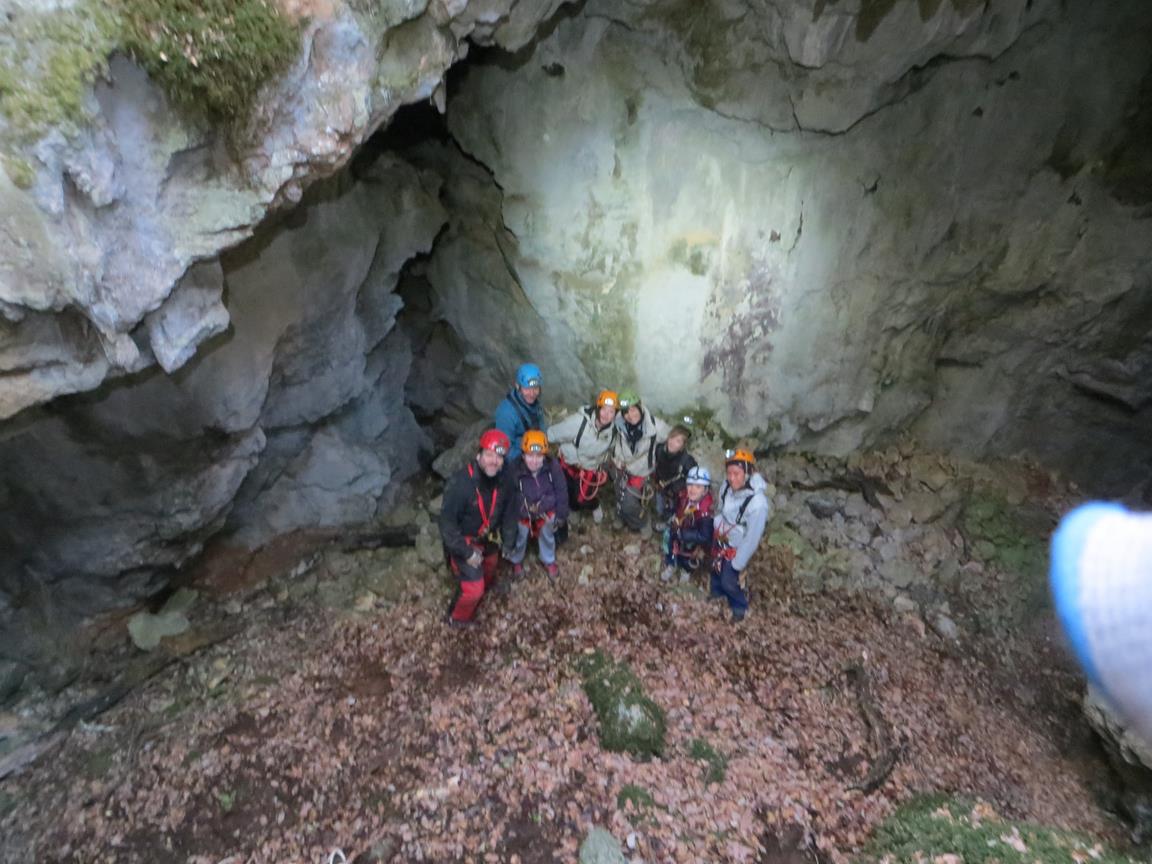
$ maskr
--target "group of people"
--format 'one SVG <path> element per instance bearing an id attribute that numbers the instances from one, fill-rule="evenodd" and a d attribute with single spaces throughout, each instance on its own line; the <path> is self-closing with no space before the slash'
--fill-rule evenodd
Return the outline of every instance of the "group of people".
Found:
<path id="1" fill-rule="evenodd" d="M 559 576 L 555 548 L 566 538 L 568 518 L 573 511 L 589 511 L 597 524 L 603 520 L 602 496 L 614 493 L 618 518 L 627 529 L 645 531 L 651 509 L 653 529 L 663 534 L 663 581 L 688 580 L 694 571 L 709 568 L 711 597 L 727 599 L 733 622 L 743 621 L 749 612 L 744 573 L 761 540 L 770 510 L 763 479 L 756 471 L 754 453 L 744 448 L 725 453 L 725 478 L 714 496 L 710 473 L 689 454 L 690 428 L 661 421 L 633 393 L 602 390 L 593 403 L 547 428 L 541 400 L 542 372 L 532 363 L 519 367 L 514 385 L 496 410 L 494 426 L 481 434 L 475 455 L 447 481 L 439 522 L 445 557 L 459 585 L 447 615 L 450 626 L 470 626 L 484 594 L 495 586 L 502 556 L 511 563 L 512 577 L 522 577 L 529 541 L 536 540 L 542 565 L 551 581 Z"/>

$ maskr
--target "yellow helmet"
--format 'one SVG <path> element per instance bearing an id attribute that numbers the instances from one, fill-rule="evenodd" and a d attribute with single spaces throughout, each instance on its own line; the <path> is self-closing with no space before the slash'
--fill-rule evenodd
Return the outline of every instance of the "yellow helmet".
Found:
<path id="1" fill-rule="evenodd" d="M 730 449 L 725 452 L 725 462 L 726 466 L 734 463 L 745 463 L 746 470 L 750 470 L 755 464 L 755 458 L 753 453 L 746 449 L 741 449 Z"/>
<path id="2" fill-rule="evenodd" d="M 602 390 L 598 395 L 596 401 L 597 408 L 601 408 L 606 406 L 615 408 L 619 408 L 620 402 L 619 396 L 615 391 L 607 390 Z"/>
<path id="3" fill-rule="evenodd" d="M 546 435 L 542 430 L 528 430 L 523 435 L 521 441 L 521 449 L 525 454 L 532 453 L 546 454 L 548 450 L 548 443 Z"/>

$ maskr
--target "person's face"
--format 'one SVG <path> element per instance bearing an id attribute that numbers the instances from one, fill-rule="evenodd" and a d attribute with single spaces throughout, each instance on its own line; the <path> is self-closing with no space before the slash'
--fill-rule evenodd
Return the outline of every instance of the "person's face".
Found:
<path id="1" fill-rule="evenodd" d="M 738 491 L 744 487 L 747 478 L 744 468 L 740 465 L 735 463 L 727 466 L 726 473 L 727 480 L 730 487 L 733 491 Z"/>
<path id="2" fill-rule="evenodd" d="M 680 435 L 667 438 L 667 452 L 671 454 L 676 454 L 682 451 L 685 445 L 685 439 Z"/>
<path id="3" fill-rule="evenodd" d="M 544 460 L 544 454 L 540 453 L 524 453 L 523 458 L 526 465 L 532 473 L 536 473 L 542 468 Z"/>
<path id="4" fill-rule="evenodd" d="M 531 405 L 535 403 L 539 397 L 541 388 L 537 385 L 532 387 L 520 387 L 520 393 L 525 403 Z"/>
<path id="5" fill-rule="evenodd" d="M 642 413 L 640 407 L 636 405 L 629 405 L 624 412 L 624 419 L 628 424 L 633 425 L 639 423 L 642 418 Z"/>
<path id="6" fill-rule="evenodd" d="M 495 477 L 500 471 L 504 462 L 504 456 L 490 449 L 485 449 L 480 451 L 477 457 L 477 461 L 484 474 L 489 477 Z"/>
<path id="7" fill-rule="evenodd" d="M 616 410 L 615 406 L 605 405 L 599 409 L 599 421 L 601 428 L 612 423 L 616 415 Z"/>
<path id="8" fill-rule="evenodd" d="M 700 501 L 704 496 L 707 490 L 707 486 L 690 484 L 686 488 L 686 492 L 688 500 L 695 503 Z"/>

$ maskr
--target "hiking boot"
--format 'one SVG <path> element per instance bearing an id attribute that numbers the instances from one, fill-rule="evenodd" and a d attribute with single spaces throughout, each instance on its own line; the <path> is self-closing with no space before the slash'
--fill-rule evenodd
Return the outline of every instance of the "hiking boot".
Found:
<path id="1" fill-rule="evenodd" d="M 513 564 L 511 574 L 513 579 L 519 579 L 523 577 L 524 573 L 524 567 L 522 562 Z"/>
<path id="2" fill-rule="evenodd" d="M 472 629 L 478 626 L 478 622 L 474 620 L 460 620 L 450 617 L 445 620 L 450 629 Z"/>
<path id="3" fill-rule="evenodd" d="M 558 578 L 559 572 L 559 568 L 557 563 L 554 562 L 543 565 L 549 580 L 553 582 Z"/>
<path id="4" fill-rule="evenodd" d="M 600 525 L 603 521 L 604 517 L 604 513 L 602 507 L 598 505 L 592 512 L 592 516 L 593 520 L 596 525 Z"/>
<path id="5" fill-rule="evenodd" d="M 731 622 L 734 625 L 739 625 L 747 621 L 749 612 L 748 610 L 744 610 L 740 611 L 732 611 Z"/>
<path id="6" fill-rule="evenodd" d="M 677 569 L 674 565 L 669 564 L 663 568 L 660 574 L 660 578 L 662 582 L 667 583 L 671 582 L 675 577 Z"/>

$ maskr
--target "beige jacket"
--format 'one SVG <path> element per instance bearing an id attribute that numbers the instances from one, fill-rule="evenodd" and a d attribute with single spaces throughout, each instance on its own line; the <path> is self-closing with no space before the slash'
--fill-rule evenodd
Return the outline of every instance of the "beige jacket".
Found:
<path id="1" fill-rule="evenodd" d="M 642 435 L 634 448 L 630 445 L 625 431 L 626 427 L 622 414 L 618 414 L 616 419 L 617 433 L 613 457 L 615 466 L 632 476 L 647 477 L 652 473 L 655 462 L 655 451 L 656 445 L 666 440 L 670 429 L 669 425 L 654 416 L 642 403 Z"/>
<path id="2" fill-rule="evenodd" d="M 588 406 L 547 428 L 547 436 L 550 443 L 559 444 L 559 453 L 564 462 L 588 470 L 596 470 L 606 466 L 611 459 L 613 447 L 618 431 L 614 423 L 601 430 L 597 428 L 597 407 Z"/>

